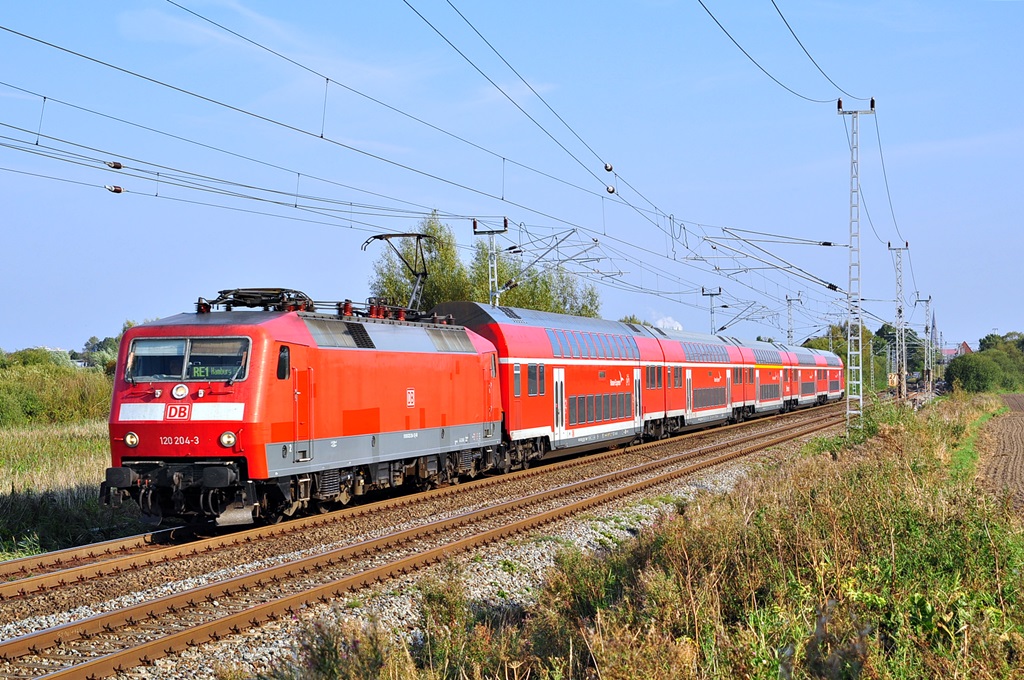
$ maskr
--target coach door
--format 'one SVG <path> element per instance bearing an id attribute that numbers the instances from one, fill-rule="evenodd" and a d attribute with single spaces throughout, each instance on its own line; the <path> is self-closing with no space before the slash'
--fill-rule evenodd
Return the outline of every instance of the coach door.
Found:
<path id="1" fill-rule="evenodd" d="M 553 370 L 553 402 L 554 444 L 562 442 L 565 436 L 565 407 L 566 403 L 564 381 L 564 368 L 556 367 Z"/>
<path id="2" fill-rule="evenodd" d="M 634 414 L 633 423 L 634 429 L 638 432 L 642 431 L 643 423 L 643 416 L 642 397 L 644 385 L 645 384 L 642 378 L 642 369 L 638 367 L 634 369 L 634 378 L 633 382 L 634 388 Z"/>
<path id="3" fill-rule="evenodd" d="M 686 371 L 686 400 L 688 412 L 692 415 L 694 409 L 693 400 L 692 377 L 692 371 L 688 368 Z"/>
<path id="4" fill-rule="evenodd" d="M 313 456 L 312 440 L 313 436 L 313 400 L 314 376 L 313 369 L 308 366 L 307 348 L 302 346 L 292 346 L 293 411 L 294 434 L 293 439 L 293 462 L 298 463 L 311 461 Z"/>

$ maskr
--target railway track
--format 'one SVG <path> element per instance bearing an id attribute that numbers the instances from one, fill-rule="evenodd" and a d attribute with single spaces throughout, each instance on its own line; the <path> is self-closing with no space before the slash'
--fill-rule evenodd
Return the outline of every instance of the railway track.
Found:
<path id="1" fill-rule="evenodd" d="M 0 643 L 0 677 L 103 677 L 120 669 L 151 662 L 155 658 L 287 615 L 304 606 L 341 597 L 349 592 L 433 563 L 445 556 L 527 531 L 622 496 L 841 423 L 842 412 L 819 414 L 770 433 L 760 432 L 693 449 L 693 441 L 710 435 L 705 432 L 684 442 L 673 440 L 667 446 L 692 450 L 665 453 L 652 460 L 605 473 L 597 470 L 603 463 L 631 456 L 640 460 L 666 448 L 663 441 L 426 493 L 293 523 L 188 544 L 154 549 L 146 541 L 145 559 L 129 554 L 24 577 L 6 584 L 13 599 L 28 599 L 90 580 L 85 572 L 118 575 L 129 569 L 145 569 L 119 560 L 166 564 L 218 550 L 250 548 L 277 535 L 302 533 L 334 523 L 348 524 L 363 516 L 374 522 L 443 500 L 480 494 L 479 508 L 466 510 L 432 522 L 415 521 L 411 527 L 364 540 L 350 540 L 307 555 L 211 582 L 199 587 L 28 633 Z M 495 486 L 547 478 L 546 489 L 505 494 L 510 500 L 493 503 Z M 590 468 L 585 480 L 560 484 L 558 474 L 580 477 L 583 468 Z M 709 436 L 722 435 L 722 428 Z"/>
<path id="2" fill-rule="evenodd" d="M 511 476 L 487 478 L 411 496 L 350 508 L 333 513 L 299 519 L 279 525 L 261 527 L 204 538 L 196 536 L 195 531 L 184 528 L 175 528 L 7 561 L 0 563 L 0 603 L 13 599 L 22 599 L 90 580 L 149 568 L 233 548 L 243 548 L 256 542 L 289 535 L 303 535 L 315 529 L 347 522 L 354 518 L 391 512 L 397 508 L 411 508 L 451 494 L 464 496 L 472 491 L 490 488 L 506 483 Z M 811 417 L 819 409 L 811 409 L 787 416 L 774 416 L 710 430 L 701 430 L 666 441 L 655 442 L 550 464 L 515 474 L 517 478 L 545 477 L 557 471 L 573 471 L 657 446 L 680 444 L 691 445 L 714 439 L 729 431 L 757 430 L 777 422 Z M 826 411 L 837 409 L 835 404 L 820 409 Z"/>

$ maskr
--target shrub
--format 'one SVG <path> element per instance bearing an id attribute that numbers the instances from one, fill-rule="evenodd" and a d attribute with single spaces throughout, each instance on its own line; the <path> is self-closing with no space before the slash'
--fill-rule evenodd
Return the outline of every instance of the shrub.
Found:
<path id="1" fill-rule="evenodd" d="M 71 366 L 33 360 L 39 355 L 22 356 L 23 362 L 12 364 L 0 371 L 0 428 L 33 423 L 67 423 L 107 417 L 112 393 L 112 380 L 99 369 L 82 369 Z"/>
<path id="2" fill-rule="evenodd" d="M 946 368 L 946 379 L 952 384 L 958 384 L 967 391 L 977 393 L 989 391 L 997 387 L 1002 375 L 999 365 L 984 353 L 978 354 L 964 354 L 953 359 Z"/>

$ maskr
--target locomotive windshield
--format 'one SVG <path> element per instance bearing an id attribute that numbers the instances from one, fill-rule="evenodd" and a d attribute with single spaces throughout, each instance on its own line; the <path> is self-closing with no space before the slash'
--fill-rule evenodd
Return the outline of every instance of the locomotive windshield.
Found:
<path id="1" fill-rule="evenodd" d="M 232 381 L 244 379 L 250 342 L 248 338 L 139 338 L 132 342 L 125 378 L 132 381 Z"/>

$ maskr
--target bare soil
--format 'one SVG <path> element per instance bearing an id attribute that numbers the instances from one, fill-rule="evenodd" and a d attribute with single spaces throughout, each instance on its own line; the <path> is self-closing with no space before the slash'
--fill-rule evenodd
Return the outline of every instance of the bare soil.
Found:
<path id="1" fill-rule="evenodd" d="M 1009 412 L 993 420 L 987 425 L 979 438 L 980 459 L 979 464 L 979 476 L 983 485 L 998 494 L 1006 494 L 1010 502 L 1020 513 L 1024 514 L 1024 395 L 1004 395 L 1003 399 L 1009 408 Z"/>

